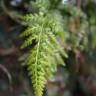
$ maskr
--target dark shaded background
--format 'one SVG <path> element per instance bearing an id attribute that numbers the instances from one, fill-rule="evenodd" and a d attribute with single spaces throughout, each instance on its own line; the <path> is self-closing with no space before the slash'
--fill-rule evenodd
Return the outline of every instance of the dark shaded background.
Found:
<path id="1" fill-rule="evenodd" d="M 25 29 L 25 27 L 18 14 L 16 15 L 10 15 L 10 10 L 12 10 L 18 12 L 23 15 L 31 11 L 28 0 L 1 0 L 4 1 L 5 6 L 2 5 L 2 3 L 0 3 L 0 96 L 33 96 L 33 90 L 31 84 L 30 78 L 27 73 L 26 66 L 24 66 L 24 63 L 20 62 L 26 57 L 26 53 L 27 49 L 23 50 L 20 50 L 20 46 L 23 41 L 19 37 L 20 33 Z M 74 54 L 74 52 L 70 51 L 68 52 L 69 58 L 65 60 L 66 64 L 66 67 L 58 66 L 58 70 L 57 71 L 54 75 L 54 77 L 49 80 L 48 79 L 48 84 L 47 84 L 45 89 L 44 90 L 44 96 L 88 96 L 96 96 L 96 55 L 96 51 L 95 49 L 91 51 L 91 55 L 88 55 L 86 52 L 78 53 L 78 55 Z M 86 5 L 87 0 L 81 0 L 82 2 L 82 6 Z M 68 0 L 73 4 L 77 3 L 75 1 L 75 0 Z M 25 53 L 24 57 L 23 55 L 22 57 L 22 53 Z M 7 8 L 11 9 L 8 11 L 9 10 L 6 11 Z M 96 1 L 96 0 L 94 0 L 94 4 Z M 77 69 L 79 70 L 77 73 Z M 6 7 L 5 9 L 3 8 Z"/>

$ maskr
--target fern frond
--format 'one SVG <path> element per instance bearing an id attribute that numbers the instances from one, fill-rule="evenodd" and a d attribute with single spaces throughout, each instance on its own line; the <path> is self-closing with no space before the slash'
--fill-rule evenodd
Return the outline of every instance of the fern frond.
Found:
<path id="1" fill-rule="evenodd" d="M 35 39 L 37 43 L 34 47 L 35 48 L 30 49 L 28 57 L 26 58 L 26 62 L 28 66 L 29 75 L 31 76 L 33 86 L 34 90 L 35 96 L 42 96 L 43 92 L 44 85 L 46 84 L 46 79 L 50 77 L 48 76 L 51 76 L 54 71 L 56 71 L 57 65 L 58 63 L 63 64 L 64 64 L 64 60 L 62 58 L 60 54 L 63 54 L 66 58 L 66 53 L 59 43 L 57 39 L 56 38 L 56 33 L 57 33 L 55 29 L 56 27 L 54 26 L 58 26 L 59 29 L 61 27 L 59 27 L 60 25 L 54 22 L 56 21 L 50 16 L 52 15 L 44 15 L 41 13 L 37 14 L 31 15 L 33 14 L 31 14 L 24 17 L 25 20 L 28 27 L 21 35 L 21 37 L 26 37 L 27 35 L 27 38 L 24 43 L 23 42 L 22 48 L 24 48 L 31 45 L 29 44 L 32 44 L 32 40 L 34 40 Z"/>

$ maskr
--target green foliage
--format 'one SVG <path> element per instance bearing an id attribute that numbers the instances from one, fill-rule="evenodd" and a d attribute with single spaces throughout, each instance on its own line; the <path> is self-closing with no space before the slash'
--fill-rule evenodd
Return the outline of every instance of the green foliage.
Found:
<path id="1" fill-rule="evenodd" d="M 67 57 L 66 53 L 60 44 L 61 43 L 63 42 L 65 44 L 62 44 L 66 47 L 66 51 L 67 50 L 71 49 L 73 51 L 78 48 L 80 51 L 90 49 L 90 47 L 95 48 L 96 46 L 96 37 L 95 39 L 96 33 L 96 27 L 95 29 L 96 23 L 96 14 L 92 15 L 93 11 L 93 6 L 91 6 L 89 11 L 88 12 L 84 12 L 83 9 L 79 9 L 75 6 L 69 3 L 64 4 L 63 2 L 62 4 L 62 0 L 37 0 L 35 1 L 36 2 L 32 1 L 32 6 L 34 10 L 32 14 L 29 14 L 25 16 L 23 18 L 26 23 L 27 28 L 26 29 L 21 35 L 21 37 L 25 37 L 26 39 L 22 45 L 21 48 L 25 48 L 29 46 L 30 48 L 28 55 L 25 61 L 28 66 L 28 70 L 29 74 L 31 77 L 34 90 L 35 96 L 42 96 L 43 89 L 47 79 L 48 78 L 54 73 L 57 67 L 57 64 L 61 64 L 64 65 L 64 61 L 62 58 L 62 56 Z M 80 22 L 79 27 L 76 22 L 78 16 Z M 33 46 L 34 40 L 36 44 Z M 57 37 L 59 37 L 60 40 L 59 41 Z M 95 11 L 94 9 L 94 13 L 96 13 Z M 61 40 L 62 42 L 58 42 Z M 90 38 L 91 35 L 91 39 Z M 90 43 L 91 40 L 91 44 Z"/>
<path id="2" fill-rule="evenodd" d="M 28 55 L 25 61 L 28 66 L 29 75 L 31 76 L 33 86 L 34 90 L 35 96 L 42 96 L 43 93 L 42 93 L 44 86 L 46 83 L 46 79 L 50 77 L 56 70 L 57 66 L 57 64 L 61 64 L 64 65 L 64 61 L 61 56 L 67 57 L 67 56 L 64 50 L 61 46 L 56 38 L 57 35 L 59 30 L 63 31 L 63 30 L 60 25 L 60 24 L 57 23 L 55 18 L 52 18 L 50 14 L 48 14 L 46 15 L 41 12 L 38 14 L 29 14 L 24 17 L 24 21 L 25 20 L 28 27 L 27 28 L 21 35 L 21 37 L 27 37 L 27 38 L 21 47 L 22 48 L 24 48 L 32 45 L 32 44 L 35 39 L 36 45 L 34 47 L 30 48 L 30 52 L 29 50 Z"/>

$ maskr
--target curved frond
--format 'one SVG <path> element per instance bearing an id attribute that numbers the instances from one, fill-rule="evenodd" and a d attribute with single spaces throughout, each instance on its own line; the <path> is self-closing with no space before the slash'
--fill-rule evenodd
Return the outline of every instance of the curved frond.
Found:
<path id="1" fill-rule="evenodd" d="M 55 27 L 51 27 L 53 26 L 58 26 L 58 28 L 60 28 L 58 23 L 58 25 L 56 25 L 56 24 L 54 19 L 51 19 L 50 15 L 46 15 L 46 16 L 41 13 L 40 14 L 36 14 L 32 15 L 32 14 L 28 16 L 28 15 L 24 17 L 24 18 L 27 23 L 26 23 L 28 27 L 29 28 L 25 30 L 24 33 L 21 34 L 21 37 L 28 36 L 27 38 L 21 47 L 24 48 L 31 45 L 29 44 L 32 44 L 32 40 L 35 39 L 37 43 L 34 47 L 35 48 L 33 48 L 29 50 L 29 54 L 27 58 L 26 57 L 26 62 L 28 66 L 29 75 L 31 76 L 33 86 L 34 90 L 35 96 L 42 96 L 43 89 L 45 84 L 46 84 L 46 79 L 50 76 L 52 76 L 52 74 L 55 70 L 56 72 L 57 64 L 59 64 L 59 63 L 64 65 L 64 61 L 61 56 L 60 54 L 63 54 L 66 58 L 66 53 L 59 43 L 57 39 L 56 38 L 56 31 Z M 31 24 L 30 26 L 30 22 L 32 22 Z"/>

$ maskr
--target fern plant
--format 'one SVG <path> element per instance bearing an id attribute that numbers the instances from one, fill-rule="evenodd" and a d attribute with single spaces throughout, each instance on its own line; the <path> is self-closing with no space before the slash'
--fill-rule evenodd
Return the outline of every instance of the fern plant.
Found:
<path id="1" fill-rule="evenodd" d="M 80 48 L 80 50 L 85 50 L 85 48 L 87 48 L 88 43 L 88 39 L 87 34 L 89 33 L 85 30 L 87 30 L 89 26 L 88 25 L 87 19 L 85 13 L 80 10 L 78 11 L 77 7 L 69 4 L 64 5 L 62 2 L 64 0 L 34 0 L 36 1 L 32 1 L 32 5 L 34 8 L 33 14 L 29 14 L 25 16 L 23 18 L 26 23 L 27 27 L 27 28 L 21 35 L 21 37 L 26 37 L 26 39 L 22 45 L 21 48 L 24 48 L 30 46 L 30 51 L 29 49 L 28 55 L 25 61 L 28 66 L 28 70 L 30 77 L 31 77 L 34 90 L 35 96 L 42 96 L 44 87 L 48 78 L 54 73 L 57 67 L 57 64 L 61 64 L 64 65 L 64 61 L 62 58 L 62 56 L 67 57 L 65 50 L 66 49 L 63 49 L 58 40 L 57 37 L 58 36 L 64 39 L 65 40 L 64 44 L 67 50 L 71 50 L 70 49 L 74 51 L 75 49 Z M 76 23 L 75 21 L 78 16 L 81 18 L 80 25 L 79 27 L 76 27 Z M 33 46 L 30 45 L 33 45 L 34 41 L 37 43 Z M 64 35 L 66 35 L 65 38 L 64 37 Z M 67 44 L 68 46 L 67 48 L 66 46 Z"/>
<path id="2" fill-rule="evenodd" d="M 67 57 L 66 53 L 62 47 L 59 43 L 56 37 L 59 32 L 63 32 L 63 30 L 61 26 L 57 21 L 56 23 L 56 18 L 52 18 L 52 15 L 50 14 L 45 14 L 42 12 L 37 13 L 33 14 L 29 14 L 25 16 L 24 17 L 25 23 L 26 21 L 27 28 L 21 35 L 21 37 L 27 37 L 23 44 L 22 44 L 21 48 L 24 48 L 32 45 L 33 41 L 37 42 L 36 43 L 36 45 L 29 50 L 28 55 L 25 61 L 28 66 L 28 70 L 29 74 L 31 77 L 34 90 L 34 92 L 35 96 L 42 96 L 43 92 L 43 89 L 46 83 L 47 78 L 51 76 L 54 71 L 56 70 L 57 66 L 57 64 L 61 64 L 64 65 L 64 59 L 63 61 L 62 56 Z"/>

